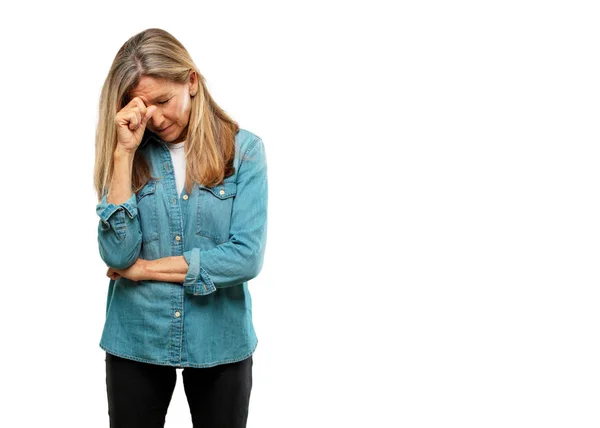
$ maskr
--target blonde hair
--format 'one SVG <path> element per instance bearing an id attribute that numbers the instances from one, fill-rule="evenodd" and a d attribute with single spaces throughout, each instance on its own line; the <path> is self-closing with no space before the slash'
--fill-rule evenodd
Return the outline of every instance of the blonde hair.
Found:
<path id="1" fill-rule="evenodd" d="M 117 132 L 114 120 L 116 113 L 130 101 L 130 93 L 138 84 L 142 76 L 164 78 L 177 83 L 184 83 L 188 81 L 191 69 L 198 75 L 198 91 L 191 99 L 191 107 L 186 140 L 186 176 L 185 185 L 187 193 L 191 192 L 191 182 L 199 183 L 210 187 L 220 184 L 224 178 L 234 174 L 235 136 L 239 129 L 239 125 L 223 111 L 212 98 L 207 89 L 205 80 L 182 44 L 166 30 L 151 28 L 132 36 L 119 50 L 114 59 L 102 88 L 99 105 L 99 116 L 96 132 L 95 151 L 94 184 L 99 201 L 108 190 L 114 167 L 113 154 L 117 145 Z M 137 193 L 150 179 L 150 168 L 137 149 L 134 157 L 132 177 L 133 191 Z M 142 139 L 147 138 L 148 128 Z"/>

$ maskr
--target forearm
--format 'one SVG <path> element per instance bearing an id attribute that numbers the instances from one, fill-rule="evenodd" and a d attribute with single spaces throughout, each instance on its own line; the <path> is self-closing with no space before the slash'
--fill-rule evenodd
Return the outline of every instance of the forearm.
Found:
<path id="1" fill-rule="evenodd" d="M 129 193 L 130 197 L 118 204 L 108 202 L 108 195 L 106 191 L 101 199 L 96 206 L 96 212 L 100 218 L 98 225 L 98 242 L 100 255 L 103 260 L 108 266 L 119 269 L 124 269 L 132 265 L 139 257 L 142 241 L 142 234 L 139 222 L 136 197 L 129 189 Z"/>
<path id="2" fill-rule="evenodd" d="M 171 256 L 152 260 L 148 260 L 146 270 L 146 279 L 159 281 L 170 282 L 183 283 L 185 279 L 189 266 L 183 256 Z"/>
<path id="3" fill-rule="evenodd" d="M 107 202 L 117 205 L 126 201 L 131 197 L 132 193 L 131 189 L 132 185 L 132 173 L 134 153 L 122 152 L 117 150 L 113 155 L 114 163 L 114 168 L 107 197 Z"/>

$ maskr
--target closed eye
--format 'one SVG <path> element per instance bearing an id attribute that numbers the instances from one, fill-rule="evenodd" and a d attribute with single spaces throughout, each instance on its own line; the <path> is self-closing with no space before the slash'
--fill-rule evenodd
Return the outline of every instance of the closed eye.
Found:
<path id="1" fill-rule="evenodd" d="M 157 103 L 159 104 L 163 104 L 167 103 L 170 99 L 167 99 L 167 100 L 159 102 Z"/>

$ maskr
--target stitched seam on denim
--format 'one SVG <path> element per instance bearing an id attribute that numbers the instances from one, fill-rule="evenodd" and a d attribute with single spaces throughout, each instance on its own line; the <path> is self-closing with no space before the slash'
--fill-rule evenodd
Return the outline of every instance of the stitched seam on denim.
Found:
<path id="1" fill-rule="evenodd" d="M 181 329 L 180 340 L 179 361 L 181 362 L 182 358 L 183 346 L 183 336 L 185 333 L 185 310 L 184 312 L 185 304 L 185 290 L 181 290 L 180 294 L 181 316 Z M 180 240 L 181 255 L 184 252 L 186 239 L 184 235 L 185 230 L 183 223 L 183 212 L 180 200 L 180 196 L 178 193 L 176 200 L 176 207 L 179 213 L 179 221 L 181 241 Z M 177 187 L 175 183 L 175 187 L 177 194 Z"/>
<path id="2" fill-rule="evenodd" d="M 150 198 L 148 202 L 150 210 L 146 215 L 150 215 L 152 217 L 150 222 L 152 230 L 145 234 L 142 230 L 142 242 L 145 244 L 153 242 L 159 240 L 160 236 L 158 231 L 159 225 L 157 209 L 156 190 L 154 183 L 154 190 L 151 192 L 147 192 L 137 199 L 138 204 L 146 198 Z M 139 208 L 138 210 L 138 221 L 140 221 L 140 231 L 141 229 L 141 221 L 139 215 Z"/>
<path id="3" fill-rule="evenodd" d="M 226 239 L 220 237 L 208 230 L 204 229 L 200 229 L 201 225 L 201 219 L 203 215 L 203 211 L 200 208 L 200 204 L 202 200 L 202 194 L 199 192 L 196 210 L 196 234 L 203 236 L 210 239 L 216 243 L 220 244 L 228 242 L 228 238 Z M 232 194 L 230 197 L 224 198 L 217 198 L 222 202 L 218 202 L 225 204 L 228 200 L 227 204 L 233 204 L 233 199 L 230 198 L 236 195 Z M 212 192 L 209 193 L 213 194 Z"/>
<path id="4" fill-rule="evenodd" d="M 113 213 L 117 211 L 117 206 L 113 204 L 109 204 L 105 209 L 101 211 L 100 216 L 103 221 L 108 222 L 109 219 Z"/>
<path id="5" fill-rule="evenodd" d="M 252 141 L 244 154 L 242 155 L 238 169 L 238 174 L 244 162 L 246 159 L 248 154 L 256 147 L 257 143 L 259 140 L 259 138 L 256 138 L 256 139 Z"/>
<path id="6" fill-rule="evenodd" d="M 196 288 L 199 272 L 197 276 L 195 272 L 196 267 L 199 263 L 195 263 L 195 255 L 199 253 L 199 248 L 192 248 L 190 251 L 190 255 L 188 265 L 188 272 L 184 280 L 184 284 L 188 279 L 188 274 L 190 277 L 189 281 L 192 283 L 185 284 L 184 287 L 185 291 L 192 294 L 196 294 Z"/>
<path id="7" fill-rule="evenodd" d="M 117 211 L 114 217 L 114 222 L 115 224 L 113 228 L 119 240 L 122 241 L 124 240 L 127 234 L 127 228 L 124 211 L 122 209 Z"/>
<path id="8" fill-rule="evenodd" d="M 240 361 L 245 359 L 252 355 L 255 351 L 257 347 L 258 343 L 258 337 L 254 346 L 251 351 L 247 353 L 240 357 L 234 357 L 227 359 L 209 363 L 201 364 L 193 364 L 189 363 L 185 365 L 174 365 L 167 361 L 168 362 L 157 361 L 145 359 L 121 353 L 114 352 L 107 347 L 101 344 L 99 346 L 104 350 L 112 354 L 122 357 L 142 362 L 167 366 L 180 367 L 194 367 L 201 368 L 217 366 L 217 365 L 231 363 Z"/>
<path id="9" fill-rule="evenodd" d="M 136 361 L 150 363 L 162 365 L 170 365 L 168 361 L 163 362 L 161 361 L 154 361 L 137 357 L 122 353 L 116 352 L 105 346 L 101 344 L 99 346 L 105 351 L 117 356 L 134 360 Z"/>
<path id="10" fill-rule="evenodd" d="M 169 358 L 171 362 L 174 358 L 173 351 L 172 352 L 173 347 L 172 342 L 173 344 L 173 338 L 174 320 L 173 293 L 173 289 L 174 288 L 170 287 L 170 313 L 169 315 L 171 320 L 170 324 L 169 335 Z"/>
<path id="11" fill-rule="evenodd" d="M 237 187 L 237 183 L 233 182 L 227 182 L 217 186 L 200 188 L 198 189 L 208 191 L 213 194 L 217 198 L 222 200 L 230 198 L 236 196 Z M 226 192 L 222 196 L 219 194 L 220 190 L 224 190 Z M 222 186 L 225 189 L 216 190 Z M 225 190 L 228 186 L 231 190 L 227 191 Z"/>
<path id="12" fill-rule="evenodd" d="M 185 331 L 184 329 L 185 325 L 184 318 L 185 320 L 184 301 L 184 294 L 182 289 L 182 293 L 178 293 L 180 297 L 180 301 L 181 309 L 179 321 L 180 319 L 180 327 L 179 348 L 178 357 L 178 361 L 181 362 L 182 357 L 183 337 L 184 333 L 185 335 Z"/>
<path id="13" fill-rule="evenodd" d="M 169 167 L 166 175 L 167 176 L 163 175 L 163 189 L 167 194 L 167 190 L 174 190 L 177 195 L 177 187 L 174 166 L 169 148 L 162 144 L 160 145 L 163 150 L 161 158 L 161 165 L 164 169 L 164 163 L 167 162 Z M 170 203 L 167 200 L 166 204 L 168 208 L 167 213 L 169 228 L 169 239 L 171 239 L 171 232 L 172 216 Z M 172 243 L 171 248 L 174 244 Z"/>
<path id="14" fill-rule="evenodd" d="M 211 290 L 210 292 L 214 292 L 216 289 L 216 287 L 212 279 L 206 270 L 200 266 L 199 275 L 200 281 L 198 282 L 202 283 L 205 276 L 206 278 L 205 282 L 210 286 Z M 204 272 L 205 275 L 201 274 Z M 204 294 L 209 294 L 208 292 Z"/>
<path id="15" fill-rule="evenodd" d="M 122 205 L 123 208 L 127 211 L 128 215 L 132 220 L 133 218 L 133 217 L 137 215 L 137 208 L 132 206 L 132 204 L 125 202 Z"/>

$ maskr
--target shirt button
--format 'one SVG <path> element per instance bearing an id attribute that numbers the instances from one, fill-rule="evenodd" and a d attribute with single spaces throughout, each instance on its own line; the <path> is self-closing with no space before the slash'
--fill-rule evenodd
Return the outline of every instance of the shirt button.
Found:
<path id="1" fill-rule="evenodd" d="M 181 316 L 179 315 L 181 315 L 179 311 L 176 311 L 175 313 L 175 317 L 177 317 L 177 318 Z"/>
<path id="2" fill-rule="evenodd" d="M 186 200 L 188 199 L 188 195 L 183 195 L 183 199 Z"/>
<path id="3" fill-rule="evenodd" d="M 219 193 L 221 195 L 225 194 L 225 191 L 224 190 L 220 190 Z"/>
<path id="4" fill-rule="evenodd" d="M 178 241 L 182 240 L 180 239 L 182 238 L 178 235 L 174 238 Z"/>

